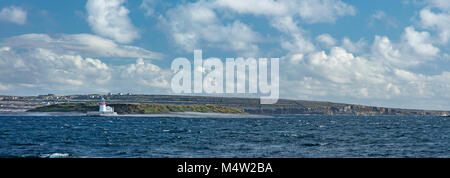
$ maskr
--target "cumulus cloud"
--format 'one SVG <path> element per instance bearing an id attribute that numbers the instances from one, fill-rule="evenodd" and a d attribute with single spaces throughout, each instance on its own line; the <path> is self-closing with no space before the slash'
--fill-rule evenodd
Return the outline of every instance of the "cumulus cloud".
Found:
<path id="1" fill-rule="evenodd" d="M 354 42 L 349 39 L 350 38 L 344 37 L 342 40 L 342 47 L 348 51 L 352 53 L 361 54 L 366 52 L 366 49 L 368 45 L 366 41 L 363 39 L 358 40 L 360 41 Z"/>
<path id="2" fill-rule="evenodd" d="M 132 23 L 129 17 L 128 18 L 129 10 L 123 5 L 127 0 L 88 0 L 86 7 L 88 14 L 87 20 L 90 26 L 94 32 L 100 35 L 114 40 L 121 43 L 130 43 L 136 39 L 140 36 L 138 30 Z"/>
<path id="3" fill-rule="evenodd" d="M 12 85 L 11 89 L 30 88 L 47 90 L 51 91 L 58 90 L 73 90 L 77 89 L 80 90 L 87 86 L 98 86 L 103 84 L 110 79 L 109 71 L 109 67 L 98 59 L 84 58 L 80 56 L 70 55 L 58 55 L 49 50 L 40 48 L 36 48 L 23 53 L 12 49 L 0 52 L 0 82 Z"/>
<path id="4" fill-rule="evenodd" d="M 441 42 L 445 44 L 449 42 L 450 36 L 450 16 L 449 12 L 437 13 L 428 8 L 426 8 L 420 11 L 421 25 L 425 28 L 437 31 L 439 35 Z"/>
<path id="5" fill-rule="evenodd" d="M 203 1 L 199 1 L 199 2 L 182 5 L 168 11 L 165 17 L 161 19 L 163 23 L 169 30 L 169 34 L 176 44 L 180 45 L 185 51 L 192 51 L 196 48 L 201 48 L 205 46 L 218 48 L 231 51 L 235 51 L 248 54 L 257 54 L 258 48 L 254 43 L 259 40 L 259 34 L 255 32 L 247 25 L 237 20 L 227 24 L 222 24 L 215 11 L 210 6 L 210 5 Z"/>
<path id="6" fill-rule="evenodd" d="M 240 53 L 255 54 L 259 51 L 257 44 L 260 40 L 260 35 L 247 25 L 238 20 L 224 23 L 220 15 L 225 14 L 228 16 L 247 14 L 258 16 L 262 16 L 268 19 L 273 27 L 284 33 L 286 36 L 280 39 L 283 48 L 292 51 L 300 48 L 304 51 L 312 51 L 316 48 L 309 40 L 305 38 L 302 30 L 295 19 L 300 18 L 309 23 L 325 23 L 334 22 L 338 17 L 348 15 L 354 15 L 356 11 L 353 6 L 347 4 L 339 0 L 282 0 L 278 1 L 270 0 L 250 0 L 246 1 L 234 0 L 215 0 L 213 1 L 200 1 L 178 5 L 176 8 L 171 9 L 161 18 L 163 23 L 170 31 L 170 35 L 176 43 L 188 51 L 190 51 L 197 46 L 218 47 L 222 49 L 237 51 Z"/>
<path id="7" fill-rule="evenodd" d="M 315 50 L 307 53 L 296 50 L 285 56 L 286 60 L 282 63 L 283 69 L 281 84 L 281 94 L 285 97 L 295 97 L 299 99 L 322 100 L 330 100 L 338 102 L 351 102 L 362 103 L 370 105 L 404 107 L 411 108 L 430 108 L 434 107 L 447 108 L 441 100 L 431 99 L 440 96 L 449 99 L 449 95 L 439 93 L 441 92 L 448 93 L 450 86 L 444 82 L 449 76 L 449 72 L 444 71 L 439 74 L 427 75 L 414 72 L 417 66 L 436 59 L 439 55 L 440 49 L 433 44 L 434 40 L 429 32 L 417 31 L 412 26 L 405 28 L 401 40 L 394 42 L 386 36 L 375 36 L 373 43 L 369 45 L 363 38 L 355 43 L 345 36 L 340 45 L 332 39 L 329 44 L 326 36 L 334 38 L 330 35 L 317 36 L 316 40 L 323 45 L 336 43 L 331 48 L 329 52 L 322 50 Z M 399 101 L 392 105 L 386 104 L 393 101 Z M 412 100 L 417 101 L 413 103 L 403 102 Z"/>
<path id="8" fill-rule="evenodd" d="M 323 51 L 311 54 L 306 62 L 308 65 L 309 71 L 330 81 L 336 83 L 354 83 L 360 81 L 375 83 L 375 84 L 384 82 L 383 76 L 378 74 L 384 73 L 383 67 L 378 64 L 369 62 L 366 58 L 356 57 L 351 53 L 347 52 L 345 49 L 338 47 L 334 47 L 330 52 L 329 56 Z"/>
<path id="9" fill-rule="evenodd" d="M 383 106 L 390 106 L 414 108 L 426 108 L 430 109 L 437 106 L 445 108 L 442 104 L 441 100 L 432 100 L 430 99 L 438 96 L 442 98 L 450 98 L 450 94 L 446 94 L 450 89 L 450 85 L 446 84 L 445 80 L 449 79 L 450 73 L 446 71 L 436 75 L 427 75 L 415 73 L 406 69 L 399 68 L 384 61 L 369 55 L 369 58 L 358 56 L 351 53 L 340 47 L 336 47 L 331 49 L 329 53 L 322 51 L 312 53 L 308 56 L 304 56 L 296 63 L 290 63 L 288 64 L 280 84 L 282 93 L 286 97 L 295 97 L 299 99 L 330 100 L 347 103 L 352 101 L 360 103 Z M 377 37 L 378 43 L 374 45 L 384 45 L 384 49 L 388 49 L 391 54 L 396 49 L 390 49 L 390 41 L 385 37 Z M 400 102 L 395 105 L 386 104 L 386 101 L 410 101 L 413 100 L 417 102 Z"/>
<path id="10" fill-rule="evenodd" d="M 9 93 L 17 95 L 25 95 L 48 92 L 65 94 L 78 93 L 134 92 L 148 93 L 148 91 L 164 93 L 169 86 L 168 81 L 171 75 L 170 70 L 163 70 L 149 61 L 161 55 L 138 47 L 132 46 L 120 45 L 111 40 L 105 39 L 94 35 L 84 34 L 62 34 L 54 37 L 44 34 L 26 34 L 5 39 L 0 42 L 0 90 L 4 93 Z M 135 58 L 137 62 L 125 65 L 115 65 L 104 62 L 105 58 Z"/>
<path id="11" fill-rule="evenodd" d="M 419 12 L 420 19 L 419 23 L 423 28 L 437 32 L 439 41 L 443 44 L 448 44 L 450 37 L 450 2 L 445 0 L 426 0 L 425 2 L 427 5 Z"/>
<path id="12" fill-rule="evenodd" d="M 0 13 L 0 21 L 4 21 L 13 23 L 21 25 L 23 25 L 26 23 L 27 17 L 27 13 L 25 10 L 20 7 L 12 6 L 8 7 L 6 7 L 1 10 Z"/>
<path id="13" fill-rule="evenodd" d="M 296 22 L 291 18 L 293 17 L 286 16 L 284 17 L 280 17 L 276 18 L 271 21 L 271 25 L 278 30 L 286 35 L 288 37 L 282 37 L 280 41 L 281 45 L 281 47 L 289 51 L 290 55 L 292 53 L 308 53 L 316 50 L 316 46 L 312 43 L 310 39 L 306 38 L 304 34 L 304 30 L 300 28 Z"/>
<path id="14" fill-rule="evenodd" d="M 337 41 L 329 34 L 322 34 L 318 36 L 317 35 L 316 40 L 319 42 L 323 45 L 327 47 L 333 46 L 336 45 Z"/>
<path id="15" fill-rule="evenodd" d="M 414 49 L 414 51 L 421 55 L 430 56 L 436 56 L 439 52 L 439 48 L 435 47 L 431 42 L 430 35 L 428 32 L 418 32 L 412 27 L 407 27 L 406 29 L 405 27 L 405 32 L 404 37 L 410 47 Z"/>
<path id="16" fill-rule="evenodd" d="M 68 93 L 104 93 L 114 91 L 144 92 L 153 91 L 156 93 L 167 90 L 169 86 L 167 81 L 169 80 L 171 74 L 169 70 L 164 70 L 153 64 L 140 58 L 136 60 L 136 63 L 127 65 L 108 65 L 101 60 L 68 53 L 56 53 L 49 49 L 42 48 L 18 49 L 7 47 L 2 47 L 0 51 L 0 90 L 6 93 L 10 92 L 16 94 L 31 94 L 27 92 L 47 92 L 67 94 Z"/>
<path id="17" fill-rule="evenodd" d="M 170 86 L 168 82 L 170 78 L 171 72 L 168 70 L 161 69 L 159 66 L 153 64 L 149 61 L 146 61 L 140 58 L 135 61 L 137 62 L 124 67 L 120 72 L 120 79 L 123 79 L 118 82 L 125 82 L 124 84 L 128 85 L 129 87 L 132 82 L 131 86 L 136 87 L 135 90 L 146 91 L 150 88 L 159 88 L 166 89 Z"/>
<path id="18" fill-rule="evenodd" d="M 405 66 L 413 65 L 418 64 L 415 62 L 412 64 L 413 61 L 408 61 L 404 60 L 399 48 L 393 44 L 389 38 L 385 36 L 375 36 L 375 39 L 372 46 L 372 56 L 376 59 L 380 61 L 385 63 L 386 65 Z"/>
<path id="19" fill-rule="evenodd" d="M 43 48 L 50 49 L 54 52 L 60 54 L 73 54 L 71 55 L 82 54 L 91 57 L 111 57 L 134 58 L 161 59 L 162 55 L 139 47 L 123 45 L 118 44 L 111 40 L 94 35 L 88 34 L 63 34 L 53 37 L 46 34 L 26 34 L 12 37 L 0 41 L 0 45 L 16 48 Z"/>
<path id="20" fill-rule="evenodd" d="M 390 66 L 394 66 L 400 68 L 407 68 L 417 66 L 436 59 L 439 54 L 440 50 L 439 48 L 433 45 L 433 40 L 428 32 L 419 32 L 414 29 L 414 27 L 406 27 L 404 32 L 402 35 L 402 40 L 398 42 L 393 42 L 386 36 L 376 36 L 369 52 L 363 53 L 359 53 L 370 58 L 384 63 L 384 65 Z"/>

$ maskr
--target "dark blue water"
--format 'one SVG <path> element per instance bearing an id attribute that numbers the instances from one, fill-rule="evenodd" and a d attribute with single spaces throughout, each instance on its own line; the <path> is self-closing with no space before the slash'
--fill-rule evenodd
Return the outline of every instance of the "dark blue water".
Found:
<path id="1" fill-rule="evenodd" d="M 64 117 L 0 116 L 0 157 L 155 157 L 251 157 L 294 157 L 298 158 L 309 157 L 444 157 L 450 158 L 450 119 L 439 117 L 419 117 L 375 116 L 371 117 L 341 116 L 305 116 L 292 115 L 273 118 L 229 118 L 103 118 L 87 117 Z"/>

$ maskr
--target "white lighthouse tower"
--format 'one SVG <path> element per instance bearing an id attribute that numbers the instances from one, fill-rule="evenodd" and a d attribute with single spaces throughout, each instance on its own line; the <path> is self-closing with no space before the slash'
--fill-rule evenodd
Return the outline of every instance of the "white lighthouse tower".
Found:
<path id="1" fill-rule="evenodd" d="M 117 114 L 118 113 L 114 112 L 114 108 L 113 108 L 109 106 L 107 106 L 107 105 L 104 98 L 102 98 L 102 100 L 99 104 L 99 108 L 98 112 L 87 112 L 87 116 L 117 116 Z"/>
<path id="2" fill-rule="evenodd" d="M 99 103 L 99 112 L 107 112 L 107 108 L 106 103 L 104 98 L 103 97 L 101 103 Z"/>
<path id="3" fill-rule="evenodd" d="M 99 103 L 99 112 L 102 113 L 114 113 L 114 109 L 111 107 L 107 106 L 104 98 L 103 97 L 101 103 Z"/>

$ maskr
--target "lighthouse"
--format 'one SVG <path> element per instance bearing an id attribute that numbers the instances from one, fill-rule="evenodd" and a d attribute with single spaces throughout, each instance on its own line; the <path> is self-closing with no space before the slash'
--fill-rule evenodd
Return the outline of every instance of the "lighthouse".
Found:
<path id="1" fill-rule="evenodd" d="M 104 98 L 103 97 L 101 103 L 99 103 L 99 112 L 107 112 L 107 108 L 106 103 Z"/>
<path id="2" fill-rule="evenodd" d="M 114 113 L 114 109 L 111 107 L 107 106 L 104 98 L 103 97 L 101 103 L 99 103 L 99 113 Z"/>
<path id="3" fill-rule="evenodd" d="M 99 109 L 97 113 L 97 111 L 91 112 L 87 112 L 86 116 L 117 116 L 117 114 L 112 107 L 108 106 L 107 105 L 104 98 L 102 98 L 101 102 L 97 104 L 99 104 Z"/>

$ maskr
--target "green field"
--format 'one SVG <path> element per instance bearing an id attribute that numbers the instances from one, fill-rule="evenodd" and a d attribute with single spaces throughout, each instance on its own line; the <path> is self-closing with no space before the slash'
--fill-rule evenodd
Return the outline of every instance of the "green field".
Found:
<path id="1" fill-rule="evenodd" d="M 212 105 L 179 105 L 157 104 L 137 104 L 133 103 L 121 104 L 118 103 L 114 104 L 110 104 L 109 106 L 113 107 L 115 112 L 119 114 L 154 114 L 174 112 L 191 112 L 214 113 L 227 113 L 246 114 L 243 110 L 231 108 Z M 97 111 L 99 106 L 95 103 L 63 103 L 61 104 L 57 104 L 40 107 L 29 110 L 28 112 L 78 112 Z"/>

